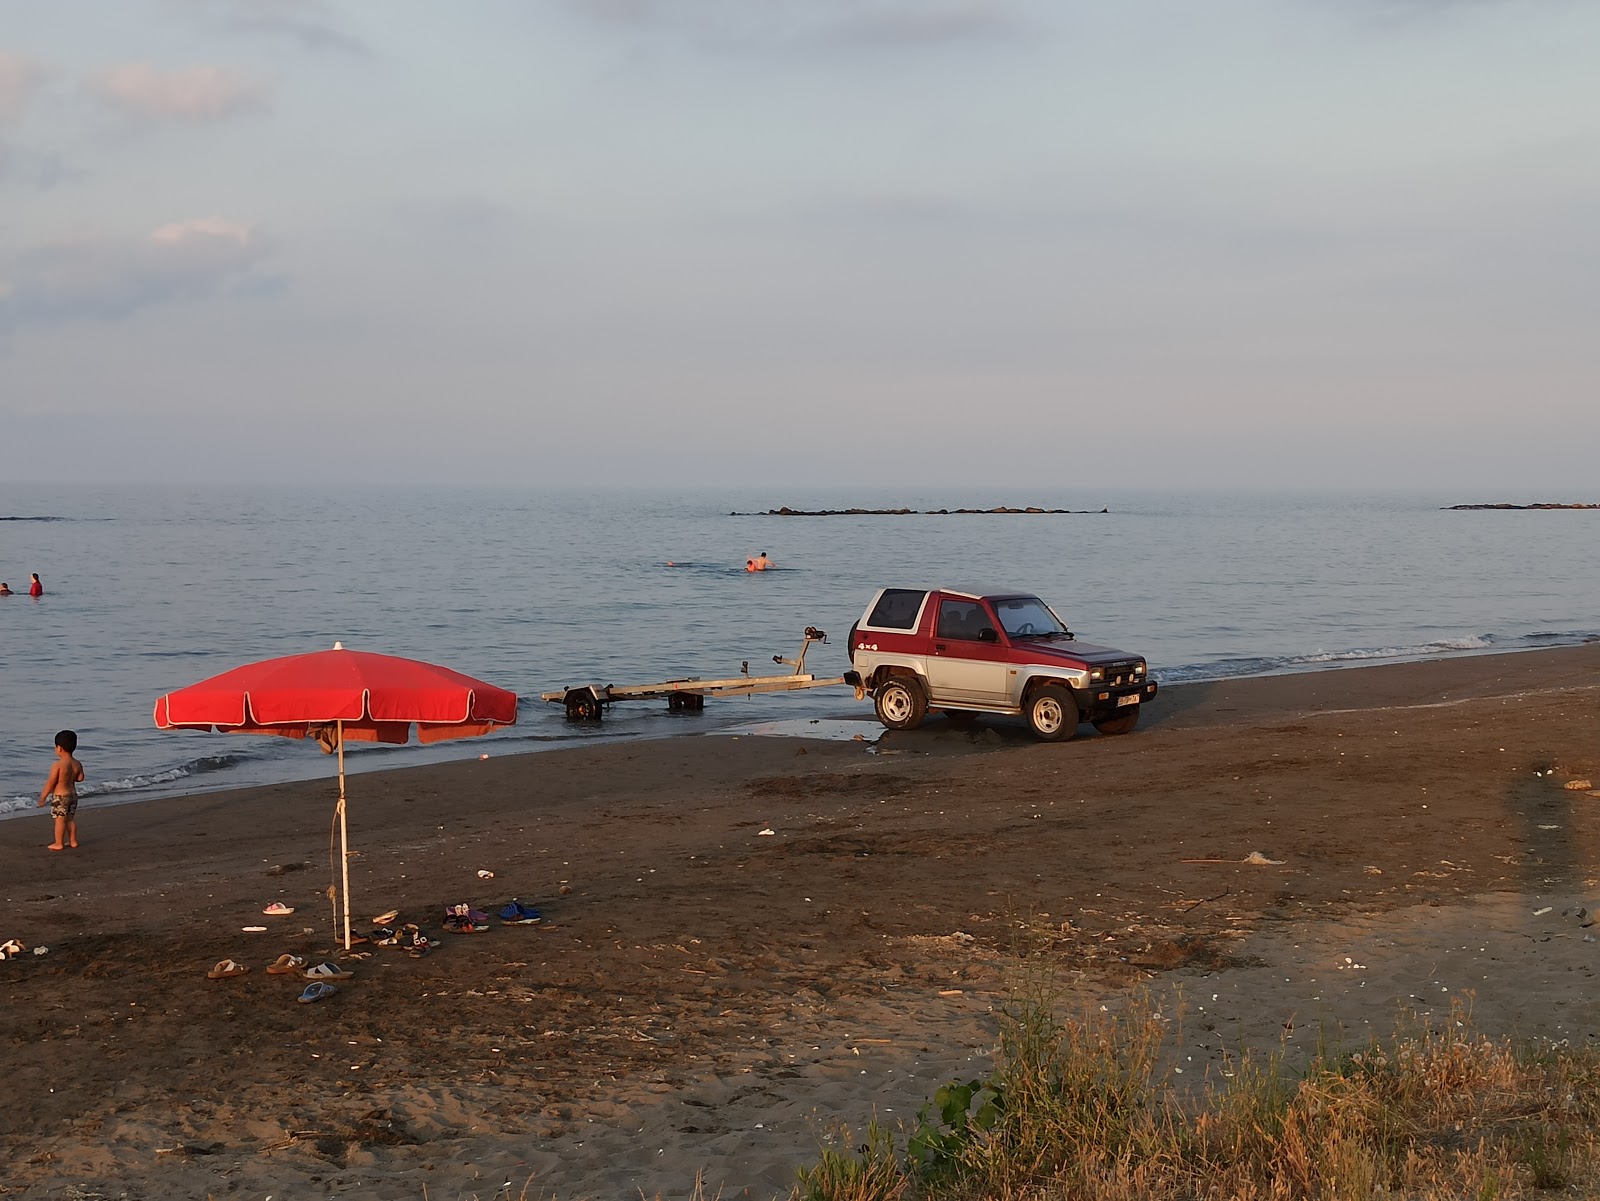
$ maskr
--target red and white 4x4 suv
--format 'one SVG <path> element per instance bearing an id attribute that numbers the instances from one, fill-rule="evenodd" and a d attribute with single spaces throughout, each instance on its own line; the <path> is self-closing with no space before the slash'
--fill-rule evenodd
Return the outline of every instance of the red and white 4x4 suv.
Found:
<path id="1" fill-rule="evenodd" d="M 985 712 L 1024 716 L 1038 738 L 1054 741 L 1071 738 L 1083 720 L 1105 734 L 1126 734 L 1136 727 L 1142 706 L 1156 696 L 1157 684 L 1149 678 L 1144 658 L 1118 650 L 1079 642 L 1048 606 L 1035 596 L 1018 593 L 972 594 L 955 590 L 880 589 L 850 633 L 848 645 L 853 669 L 845 679 L 873 693 L 878 719 L 889 729 L 914 729 L 930 709 L 942 710 L 954 720 Z"/>

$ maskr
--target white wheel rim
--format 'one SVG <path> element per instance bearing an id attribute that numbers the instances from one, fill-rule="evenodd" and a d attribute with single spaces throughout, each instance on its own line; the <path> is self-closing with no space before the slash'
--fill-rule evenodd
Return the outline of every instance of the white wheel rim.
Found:
<path id="1" fill-rule="evenodd" d="M 892 686 L 885 694 L 883 700 L 883 708 L 885 713 L 891 720 L 902 721 L 908 719 L 911 709 L 911 703 L 909 694 L 903 686 Z"/>
<path id="2" fill-rule="evenodd" d="M 1034 723 L 1041 732 L 1053 733 L 1060 729 L 1064 720 L 1063 710 L 1059 702 L 1053 698 L 1047 697 L 1036 702 L 1033 709 Z"/>

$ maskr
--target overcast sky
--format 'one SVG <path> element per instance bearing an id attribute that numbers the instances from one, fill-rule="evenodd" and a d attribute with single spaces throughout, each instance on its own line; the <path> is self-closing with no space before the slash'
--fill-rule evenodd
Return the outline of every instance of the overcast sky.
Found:
<path id="1" fill-rule="evenodd" d="M 937 493 L 942 482 L 1173 485 L 1444 486 L 1484 500 L 1514 488 L 1600 500 L 1600 5 L 1576 0 L 760 0 L 0 0 L 0 480 L 221 480 L 914 485 Z"/>

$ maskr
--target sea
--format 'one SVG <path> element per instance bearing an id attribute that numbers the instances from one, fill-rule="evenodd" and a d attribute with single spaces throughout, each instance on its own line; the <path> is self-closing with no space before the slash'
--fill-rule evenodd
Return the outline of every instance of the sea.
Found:
<path id="1" fill-rule="evenodd" d="M 152 706 L 161 694 L 254 660 L 342 645 L 440 663 L 520 693 L 519 724 L 489 737 L 422 747 L 353 747 L 351 772 L 615 740 L 699 735 L 710 731 L 835 729 L 872 713 L 847 687 L 708 701 L 703 714 L 670 713 L 662 700 L 615 704 L 599 724 L 574 724 L 538 693 L 586 683 L 617 685 L 785 672 L 810 625 L 829 636 L 810 650 L 806 668 L 821 677 L 845 671 L 844 636 L 879 585 L 1031 591 L 1045 598 L 1082 639 L 1144 654 L 1163 684 L 1572 644 L 1600 638 L 1600 510 L 1449 511 L 1453 503 L 1583 501 L 1593 497 L 1397 493 L 1315 494 L 1071 490 L 623 490 L 601 481 L 573 490 L 0 485 L 0 576 L 18 595 L 0 599 L 0 815 L 31 813 L 61 727 L 79 731 L 85 807 L 333 774 L 333 766 L 310 742 L 154 728 Z M 780 505 L 798 509 L 1044 507 L 1070 514 L 764 516 Z M 777 567 L 751 575 L 745 560 L 765 550 Z M 38 601 L 24 595 L 32 571 L 46 587 Z"/>

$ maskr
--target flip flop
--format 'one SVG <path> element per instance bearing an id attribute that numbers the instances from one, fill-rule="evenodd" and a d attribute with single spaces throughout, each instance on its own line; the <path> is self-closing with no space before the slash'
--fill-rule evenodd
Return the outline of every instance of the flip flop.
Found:
<path id="1" fill-rule="evenodd" d="M 397 920 L 400 911 L 396 910 L 392 910 L 371 919 L 373 927 L 385 927 L 390 926 Z"/>
<path id="2" fill-rule="evenodd" d="M 305 958 L 285 953 L 278 960 L 266 968 L 268 974 L 282 975 L 296 973 L 305 968 L 307 962 Z"/>
<path id="3" fill-rule="evenodd" d="M 337 990 L 334 985 L 324 982 L 317 982 L 307 986 L 298 998 L 299 1004 L 311 1003 L 323 1000 L 336 994 Z"/>
<path id="4" fill-rule="evenodd" d="M 248 972 L 249 968 L 230 959 L 226 959 L 217 963 L 207 974 L 208 978 L 214 980 L 242 975 Z"/>
<path id="5" fill-rule="evenodd" d="M 380 946 L 386 946 L 399 945 L 399 935 L 395 930 L 386 927 L 372 930 L 367 938 L 373 943 Z"/>
<path id="6" fill-rule="evenodd" d="M 407 945 L 408 954 L 413 958 L 420 958 L 426 955 L 435 944 L 425 935 L 418 931 L 412 935 Z"/>
<path id="7" fill-rule="evenodd" d="M 20 955 L 27 949 L 18 939 L 11 939 L 0 945 L 0 959 Z"/>
<path id="8" fill-rule="evenodd" d="M 263 909 L 263 913 L 267 915 L 288 915 L 295 912 L 294 907 L 289 907 L 279 902 L 274 902 Z"/>
<path id="9" fill-rule="evenodd" d="M 345 971 L 332 962 L 324 962 L 305 970 L 303 974 L 305 978 L 313 980 L 323 980 L 346 979 L 351 978 L 354 974 Z"/>

